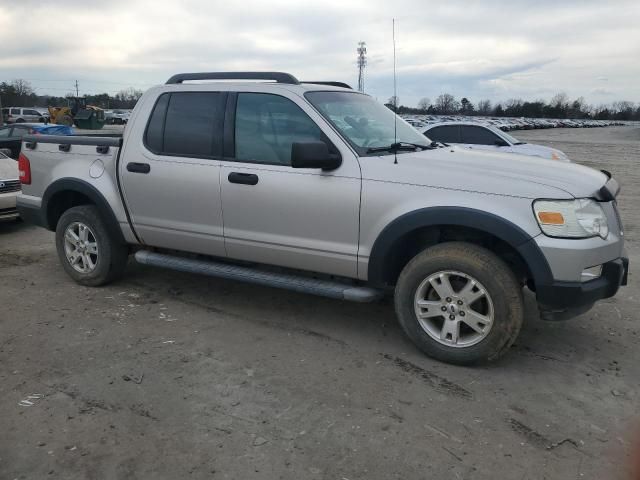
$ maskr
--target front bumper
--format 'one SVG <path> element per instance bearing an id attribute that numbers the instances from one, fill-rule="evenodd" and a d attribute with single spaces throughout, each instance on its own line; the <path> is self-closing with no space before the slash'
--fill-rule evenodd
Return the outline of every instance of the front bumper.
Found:
<path id="1" fill-rule="evenodd" d="M 542 317 L 547 320 L 560 320 L 573 317 L 590 309 L 596 301 L 615 296 L 620 286 L 627 285 L 629 262 L 627 257 L 621 257 L 603 264 L 601 276 L 596 279 L 586 282 L 566 282 L 560 281 L 547 285 L 536 285 L 536 294 Z"/>
<path id="2" fill-rule="evenodd" d="M 16 198 L 19 192 L 0 193 L 0 220 L 14 219 L 18 217 L 18 212 L 16 208 Z"/>

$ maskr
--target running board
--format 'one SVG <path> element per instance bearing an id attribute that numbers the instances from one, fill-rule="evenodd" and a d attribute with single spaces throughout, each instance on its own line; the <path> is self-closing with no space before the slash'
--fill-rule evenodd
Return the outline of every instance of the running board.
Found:
<path id="1" fill-rule="evenodd" d="M 363 303 L 374 301 L 382 297 L 383 292 L 374 288 L 351 285 L 334 281 L 316 279 L 290 274 L 273 272 L 212 261 L 199 260 L 141 250 L 135 253 L 135 260 L 141 264 L 162 267 L 185 272 L 202 274 L 210 276 L 240 281 L 272 287 L 280 288 L 332 298 Z"/>

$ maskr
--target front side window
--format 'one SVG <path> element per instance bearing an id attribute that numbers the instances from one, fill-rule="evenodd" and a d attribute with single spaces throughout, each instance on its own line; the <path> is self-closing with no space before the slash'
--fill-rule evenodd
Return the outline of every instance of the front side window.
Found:
<path id="1" fill-rule="evenodd" d="M 459 126 L 457 125 L 448 125 L 444 126 L 439 126 L 428 130 L 425 134 L 431 140 L 447 144 L 452 143 L 460 143 Z"/>
<path id="2" fill-rule="evenodd" d="M 158 99 L 150 117 L 145 134 L 145 145 L 153 152 L 161 155 L 206 158 L 220 157 L 222 153 L 222 127 L 224 115 L 224 96 L 218 92 L 179 92 L 162 94 Z"/>
<path id="3" fill-rule="evenodd" d="M 494 145 L 501 140 L 499 137 L 489 130 L 483 127 L 477 126 L 461 126 L 461 143 L 467 144 L 486 145 Z"/>
<path id="4" fill-rule="evenodd" d="M 278 95 L 258 93 L 238 93 L 235 121 L 235 160 L 256 163 L 291 165 L 291 150 L 293 142 L 300 142 L 321 141 L 323 136 L 320 129 L 303 110 L 292 101 L 284 97 Z"/>
<path id="5" fill-rule="evenodd" d="M 4 138 L 9 137 L 10 129 L 11 128 L 0 128 L 0 138 Z"/>
<path id="6" fill-rule="evenodd" d="M 305 96 L 316 109 L 333 125 L 361 156 L 372 155 L 384 155 L 388 152 L 370 152 L 369 149 L 387 146 L 397 142 L 402 142 L 418 144 L 426 144 L 425 137 L 386 107 L 367 95 L 354 92 L 326 91 L 306 92 Z"/>

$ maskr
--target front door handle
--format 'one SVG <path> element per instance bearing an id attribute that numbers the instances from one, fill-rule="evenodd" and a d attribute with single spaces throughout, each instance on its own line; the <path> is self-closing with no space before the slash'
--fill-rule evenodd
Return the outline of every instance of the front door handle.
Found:
<path id="1" fill-rule="evenodd" d="M 232 172 L 228 175 L 228 179 L 230 183 L 242 184 L 249 185 L 256 185 L 259 180 L 258 176 L 254 174 L 244 173 Z"/>
<path id="2" fill-rule="evenodd" d="M 126 167 L 129 172 L 146 174 L 150 172 L 150 165 L 146 163 L 145 163 L 129 162 Z"/>

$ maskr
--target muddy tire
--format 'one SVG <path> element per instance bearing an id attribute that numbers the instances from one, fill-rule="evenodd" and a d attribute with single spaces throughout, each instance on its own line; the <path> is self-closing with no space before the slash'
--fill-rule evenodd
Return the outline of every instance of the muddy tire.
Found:
<path id="1" fill-rule="evenodd" d="M 92 205 L 84 205 L 68 209 L 59 219 L 56 230 L 56 246 L 60 262 L 68 275 L 81 285 L 96 287 L 107 284 L 121 277 L 124 272 L 128 258 L 128 246 L 117 241 L 108 231 L 96 207 Z"/>
<path id="2" fill-rule="evenodd" d="M 516 277 L 506 263 L 490 251 L 477 245 L 460 242 L 438 244 L 423 251 L 407 264 L 401 273 L 395 289 L 395 309 L 401 326 L 412 341 L 427 355 L 444 362 L 461 365 L 479 364 L 498 359 L 508 350 L 518 336 L 523 320 L 523 303 L 522 290 Z"/>

